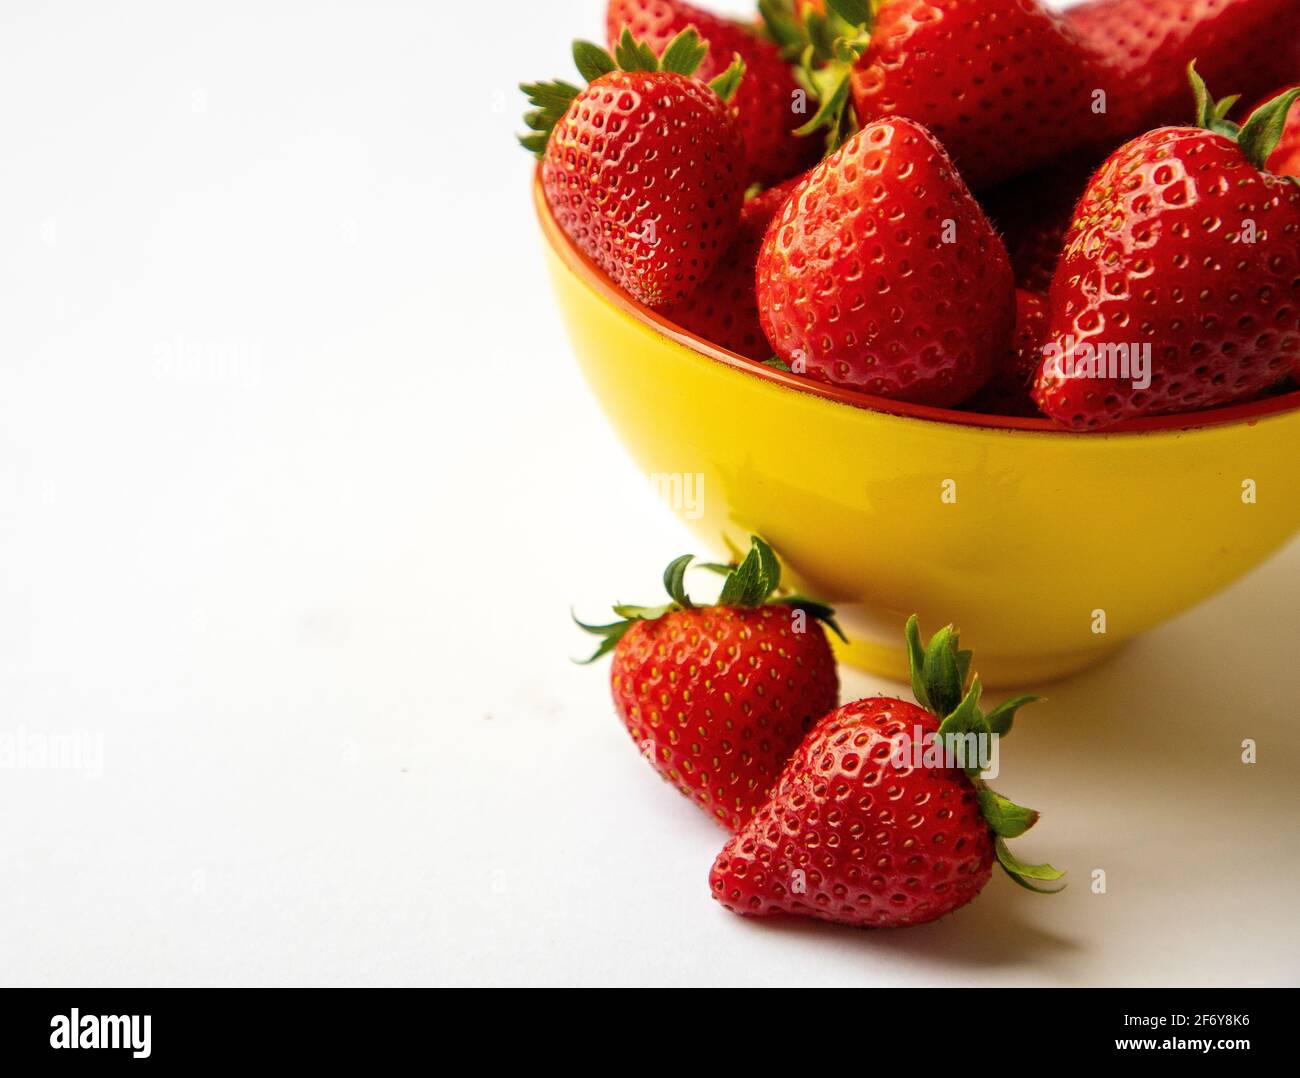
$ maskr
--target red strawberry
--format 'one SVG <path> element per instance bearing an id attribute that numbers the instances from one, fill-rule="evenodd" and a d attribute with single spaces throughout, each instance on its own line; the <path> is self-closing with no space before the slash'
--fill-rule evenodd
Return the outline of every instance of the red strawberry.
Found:
<path id="1" fill-rule="evenodd" d="M 1037 813 L 1016 805 L 990 790 L 978 773 L 986 754 L 948 755 L 944 748 L 967 750 L 1009 731 L 1015 711 L 1036 698 L 1018 697 L 983 715 L 978 678 L 963 696 L 969 652 L 959 652 L 952 629 L 941 630 L 922 653 L 915 616 L 907 626 L 914 692 L 921 706 L 888 697 L 859 700 L 829 713 L 814 726 L 779 776 L 771 800 L 727 842 L 716 859 L 710 877 L 713 896 L 732 912 L 754 916 L 797 914 L 862 927 L 903 927 L 935 920 L 972 900 L 988 882 L 994 857 L 1017 882 L 1034 891 L 1064 875 L 1049 865 L 1022 865 L 1009 851 L 1003 839 L 1021 834 L 1037 821 Z"/>
<path id="2" fill-rule="evenodd" d="M 1300 184 L 1300 99 L 1296 99 L 1290 107 L 1276 146 L 1265 162 L 1265 168 L 1276 176 L 1288 176 Z M 1300 89 L 1300 83 L 1294 83 L 1276 91 L 1251 109 L 1252 113 L 1264 107 L 1270 101 L 1293 90 Z M 1300 381 L 1300 356 L 1292 361 L 1292 376 Z"/>
<path id="3" fill-rule="evenodd" d="M 1194 60 L 1207 82 L 1253 98 L 1300 73 L 1300 5 L 1294 0 L 1093 0 L 1065 12 L 1064 19 L 1080 37 L 1104 56 L 1115 73 L 1109 105 L 1115 117 L 1120 137 L 1130 136 L 1161 124 L 1185 122 L 1191 115 L 1186 99 L 1186 68 Z"/>
<path id="4" fill-rule="evenodd" d="M 904 115 L 926 125 L 944 144 L 969 184 L 977 189 L 1012 174 L 1036 168 L 1082 146 L 1104 140 L 1111 125 L 1105 116 L 1094 111 L 1094 92 L 1105 87 L 1109 74 L 1097 54 L 1085 46 L 1060 18 L 1033 0 L 892 0 L 880 9 L 869 47 L 856 64 L 852 78 L 853 103 L 861 125 L 886 116 Z"/>
<path id="5" fill-rule="evenodd" d="M 905 119 L 871 123 L 813 169 L 794 191 L 768 229 L 757 263 L 757 291 L 761 322 L 772 348 L 796 372 L 884 397 L 936 405 L 957 405 L 986 382 L 1009 345 L 1014 325 L 1014 294 L 1011 270 L 1004 247 L 939 144 L 925 129 Z"/>
<path id="6" fill-rule="evenodd" d="M 672 602 L 654 609 L 621 605 L 614 608 L 621 620 L 605 626 L 581 626 L 603 638 L 591 661 L 612 650 L 611 686 L 616 709 L 633 738 L 663 777 L 730 829 L 738 828 L 763 803 L 778 772 L 814 720 L 836 705 L 839 677 L 820 619 L 837 631 L 830 609 L 801 597 L 771 598 L 780 582 L 780 566 L 769 545 L 756 537 L 742 564 L 729 570 L 716 605 L 694 606 L 684 589 L 683 578 L 691 556 L 675 559 L 665 571 L 664 582 Z"/>
<path id="7" fill-rule="evenodd" d="M 1193 411 L 1254 397 L 1284 377 L 1290 364 L 1300 360 L 1300 184 L 1261 171 L 1298 89 L 1280 97 L 1253 114 L 1240 129 L 1222 119 L 1232 99 L 1214 105 L 1194 71 L 1200 127 L 1159 128 L 1125 144 L 1102 165 L 1080 201 L 1051 290 L 1049 335 L 1033 395 L 1044 413 L 1076 429 L 1098 429 L 1138 416 Z"/>
<path id="8" fill-rule="evenodd" d="M 740 355 L 762 360 L 771 353 L 760 324 L 755 293 L 755 270 L 758 253 L 769 222 L 803 177 L 796 177 L 750 198 L 741 212 L 739 233 L 735 244 L 705 285 L 694 292 L 681 303 L 663 308 L 664 315 L 693 333 Z"/>
<path id="9" fill-rule="evenodd" d="M 751 181 L 770 185 L 786 179 L 810 165 L 819 153 L 817 145 L 792 133 L 804 120 L 793 111 L 798 89 L 791 67 L 784 61 L 778 48 L 746 26 L 676 0 L 609 0 L 606 22 L 608 43 L 612 49 L 625 28 L 657 53 L 662 51 L 678 33 L 693 27 L 709 48 L 696 76 L 706 81 L 720 75 L 737 54 L 743 60 L 747 73 L 738 90 L 734 102 L 746 147 L 747 175 Z"/>
<path id="10" fill-rule="evenodd" d="M 1300 178 L 1300 101 L 1293 103 L 1276 147 L 1265 163 L 1266 169 L 1275 175 Z M 1292 89 L 1300 87 L 1300 83 L 1293 83 L 1275 91 L 1254 106 L 1252 112 L 1270 100 Z"/>
<path id="11" fill-rule="evenodd" d="M 1077 202 L 1100 161 L 1099 157 L 1087 155 L 1068 160 L 1045 169 L 1009 180 L 981 196 L 981 204 L 1003 238 L 1011 261 L 1018 288 L 1044 293 L 1048 291 Z"/>
<path id="12" fill-rule="evenodd" d="M 764 9 L 770 34 L 792 55 L 802 47 L 800 80 L 821 101 L 817 113 L 800 133 L 827 127 L 829 148 L 836 147 L 859 125 L 890 117 L 905 117 L 925 125 L 944 144 L 968 183 L 978 190 L 1010 175 L 1040 167 L 1073 150 L 1107 142 L 1114 124 L 1099 107 L 1098 93 L 1112 80 L 1108 66 L 1055 15 L 1034 0 L 892 0 L 883 6 L 863 0 L 827 0 L 827 15 L 795 17 L 792 0 L 769 0 Z"/>
<path id="13" fill-rule="evenodd" d="M 985 414 L 1030 417 L 1040 415 L 1031 394 L 1037 372 L 1042 360 L 1042 348 L 1047 332 L 1048 307 L 1046 297 L 1038 293 L 1017 289 L 1017 320 L 1013 346 L 989 383 L 964 406 L 966 410 Z"/>
<path id="14" fill-rule="evenodd" d="M 618 63 L 599 47 L 578 41 L 574 47 L 575 62 L 590 84 L 585 91 L 564 82 L 523 85 L 535 108 L 525 118 L 534 133 L 520 140 L 542 158 L 542 188 L 561 228 L 619 285 L 649 307 L 682 301 L 709 275 L 736 235 L 745 185 L 742 138 L 726 101 L 744 70 L 739 61 L 709 86 L 691 77 L 706 49 L 690 30 L 672 41 L 660 59 L 626 34 L 618 49 Z"/>
<path id="15" fill-rule="evenodd" d="M 794 191 L 807 176 L 807 172 L 789 179 L 780 184 L 755 193 L 747 201 L 741 219 L 746 220 L 761 234 L 766 232 L 767 227 Z"/>

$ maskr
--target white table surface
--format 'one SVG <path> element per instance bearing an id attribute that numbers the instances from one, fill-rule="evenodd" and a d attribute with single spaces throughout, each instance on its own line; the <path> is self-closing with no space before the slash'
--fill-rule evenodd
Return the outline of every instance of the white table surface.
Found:
<path id="1" fill-rule="evenodd" d="M 1004 791 L 1045 812 L 1019 851 L 1070 866 L 1074 884 L 1055 899 L 1030 895 L 997 878 L 974 905 L 936 926 L 892 934 L 738 920 L 710 900 L 706 879 L 723 834 L 648 771 L 610 709 L 606 672 L 571 665 L 586 643 L 567 621 L 570 604 L 594 616 L 614 597 L 653 597 L 663 563 L 693 545 L 621 451 L 578 375 L 543 278 L 525 154 L 510 143 L 521 105 L 514 81 L 568 72 L 568 38 L 600 34 L 600 0 L 509 4 L 518 22 L 473 90 L 469 53 L 446 39 L 475 32 L 474 5 L 377 3 L 42 4 L 9 0 L 0 17 L 0 437 L 0 735 L 16 746 L 85 745 L 82 768 L 42 768 L 21 752 L 0 769 L 0 981 L 17 984 L 1201 984 L 1296 983 L 1300 962 L 1294 903 L 1300 884 L 1297 618 L 1300 546 L 1026 713 L 1003 756 Z M 902 689 L 847 672 L 845 696 Z M 1239 762 L 1241 738 L 1258 739 L 1259 763 Z M 1107 870 L 1107 894 L 1090 893 L 1091 869 Z"/>

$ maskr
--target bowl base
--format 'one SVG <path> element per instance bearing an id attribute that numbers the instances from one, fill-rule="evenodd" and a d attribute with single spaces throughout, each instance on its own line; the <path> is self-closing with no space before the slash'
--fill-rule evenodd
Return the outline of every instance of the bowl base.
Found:
<path id="1" fill-rule="evenodd" d="M 1124 647 L 1122 642 L 1103 644 L 1078 651 L 1044 655 L 997 656 L 981 651 L 976 656 L 975 668 L 985 689 L 1017 690 L 1069 677 L 1104 662 Z M 878 676 L 906 683 L 909 679 L 908 657 L 903 647 L 882 644 L 862 639 L 851 640 L 846 644 L 832 634 L 828 634 L 839 662 Z"/>

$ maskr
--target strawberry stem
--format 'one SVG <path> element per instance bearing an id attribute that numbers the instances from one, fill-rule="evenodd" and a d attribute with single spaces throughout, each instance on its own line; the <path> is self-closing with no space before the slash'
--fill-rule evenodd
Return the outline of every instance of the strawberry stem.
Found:
<path id="1" fill-rule="evenodd" d="M 1188 64 L 1187 72 L 1196 104 L 1196 120 L 1197 126 L 1228 138 L 1236 143 L 1253 166 L 1260 171 L 1266 171 L 1267 161 L 1277 147 L 1286 126 L 1291 107 L 1300 95 L 1300 88 L 1294 88 L 1282 93 L 1260 106 L 1240 126 L 1228 120 L 1227 115 L 1240 98 L 1240 95 L 1232 95 L 1217 101 L 1212 97 L 1204 81 L 1197 71 L 1194 60 Z"/>
<path id="2" fill-rule="evenodd" d="M 827 0 L 824 14 L 798 0 L 760 0 L 759 7 L 766 34 L 781 48 L 783 56 L 796 66 L 795 77 L 802 88 L 818 105 L 813 117 L 794 132 L 798 136 L 807 137 L 822 129 L 826 129 L 826 151 L 833 152 L 857 130 L 856 118 L 850 104 L 850 79 L 854 66 L 870 44 L 880 0 Z"/>
<path id="3" fill-rule="evenodd" d="M 709 87 L 726 103 L 730 104 L 736 93 L 745 73 L 746 68 L 743 60 L 739 54 L 733 54 L 733 60 L 727 69 L 708 83 Z"/>
<path id="4" fill-rule="evenodd" d="M 1242 126 L 1238 141 L 1243 152 L 1255 167 L 1265 171 L 1268 160 L 1278 146 L 1286 126 L 1291 107 L 1300 95 L 1300 88 L 1293 88 L 1274 98 L 1254 111 Z"/>
<path id="5" fill-rule="evenodd" d="M 905 632 L 912 689 L 917 702 L 941 719 L 935 738 L 945 743 L 972 734 L 986 739 L 1008 733 L 1017 709 L 1040 699 L 1031 695 L 1020 695 L 1003 702 L 986 715 L 980 708 L 982 689 L 978 675 L 971 678 L 969 689 L 965 688 L 973 653 L 959 649 L 957 631 L 950 625 L 939 630 L 923 648 L 916 614 L 907 621 Z M 1065 874 L 1049 865 L 1026 865 L 1015 859 L 1003 840 L 1020 836 L 1037 822 L 1039 814 L 1000 795 L 986 785 L 978 763 L 965 765 L 966 776 L 975 788 L 982 815 L 995 836 L 998 862 L 1019 886 L 1043 893 L 1061 889 L 1038 886 L 1041 881 L 1054 882 Z"/>
<path id="6" fill-rule="evenodd" d="M 802 610 L 810 617 L 825 624 L 843 640 L 845 636 L 836 622 L 831 607 L 799 595 L 772 596 L 781 588 L 781 565 L 771 546 L 758 536 L 752 536 L 750 549 L 744 558 L 734 565 L 695 562 L 696 566 L 721 573 L 724 577 L 721 593 L 714 605 L 754 609 L 767 605 L 779 605 Z M 576 624 L 585 631 L 601 638 L 595 653 L 580 663 L 589 664 L 611 651 L 634 622 L 655 620 L 674 611 L 698 609 L 685 589 L 685 574 L 695 557 L 688 554 L 673 559 L 664 570 L 663 583 L 671 601 L 656 608 L 617 603 L 612 609 L 621 620 L 605 625 L 587 624 L 573 617 Z"/>

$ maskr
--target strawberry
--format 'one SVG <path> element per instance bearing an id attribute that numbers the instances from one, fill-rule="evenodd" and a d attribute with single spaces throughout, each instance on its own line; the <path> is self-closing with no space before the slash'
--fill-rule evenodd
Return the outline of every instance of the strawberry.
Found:
<path id="1" fill-rule="evenodd" d="M 1276 146 L 1265 162 L 1265 168 L 1274 175 L 1290 177 L 1300 183 L 1300 99 L 1296 99 L 1290 107 Z M 1293 83 L 1274 92 L 1251 109 L 1252 114 L 1279 96 L 1300 88 L 1300 83 Z M 1300 381 L 1300 356 L 1292 361 L 1292 377 Z"/>
<path id="2" fill-rule="evenodd" d="M 677 557 L 663 573 L 671 602 L 655 609 L 615 605 L 620 620 L 604 626 L 578 625 L 603 638 L 591 661 L 612 650 L 611 688 L 616 709 L 632 737 L 662 776 L 727 827 L 738 828 L 764 802 L 774 779 L 811 724 L 838 702 L 838 679 L 834 659 L 819 619 L 839 632 L 829 608 L 797 596 L 772 599 L 780 584 L 780 566 L 771 548 L 756 536 L 745 559 L 736 567 L 710 566 L 727 573 L 716 605 L 695 606 L 684 589 L 684 575 L 692 556 Z"/>
<path id="3" fill-rule="evenodd" d="M 1300 360 L 1300 184 L 1262 171 L 1299 89 L 1280 96 L 1252 114 L 1241 127 L 1223 119 L 1235 98 L 1213 103 L 1193 68 L 1199 127 L 1159 128 L 1125 144 L 1101 166 L 1079 203 L 1051 289 L 1048 339 L 1033 395 L 1044 413 L 1075 429 L 1100 429 L 1134 417 L 1206 409 L 1256 396 L 1286 376 L 1288 365 Z"/>
<path id="4" fill-rule="evenodd" d="M 793 914 L 862 927 L 904 927 L 934 920 L 970 902 L 987 884 L 995 858 L 1014 881 L 1031 890 L 1044 891 L 1064 874 L 1048 865 L 1024 865 L 1012 855 L 1004 840 L 1021 835 L 1039 816 L 989 790 L 979 772 L 992 737 L 1008 733 L 1016 710 L 1037 698 L 1023 695 L 982 714 L 978 678 L 963 692 L 971 653 L 959 651 L 952 627 L 941 630 L 922 651 L 915 616 L 906 626 L 913 690 L 919 705 L 885 696 L 859 700 L 826 714 L 811 730 L 779 776 L 771 799 L 724 845 L 709 874 L 713 896 L 732 912 L 758 917 Z"/>
<path id="5" fill-rule="evenodd" d="M 662 309 L 664 315 L 693 333 L 742 356 L 759 359 L 771 354 L 759 321 L 755 291 L 755 276 L 757 256 L 769 222 L 802 177 L 796 177 L 749 198 L 741 212 L 739 232 L 736 242 L 705 285 L 694 292 L 682 302 Z"/>
<path id="6" fill-rule="evenodd" d="M 660 58 L 625 33 L 614 58 L 594 44 L 575 42 L 574 59 L 589 84 L 585 91 L 562 81 L 522 85 L 534 108 L 524 118 L 533 133 L 520 139 L 542 159 L 541 182 L 559 226 L 620 286 L 651 308 L 682 301 L 708 276 L 735 237 L 745 186 L 742 136 L 727 103 L 744 71 L 739 59 L 708 86 L 691 76 L 707 51 L 693 31 L 685 31 L 670 43 Z"/>
<path id="7" fill-rule="evenodd" d="M 740 56 L 748 73 L 737 91 L 734 103 L 746 146 L 747 175 L 751 182 L 776 184 L 807 168 L 818 155 L 818 148 L 807 139 L 796 137 L 792 130 L 803 122 L 794 111 L 798 89 L 791 69 L 776 46 L 742 24 L 712 14 L 678 0 L 609 0 L 606 21 L 608 42 L 612 48 L 626 29 L 656 52 L 661 52 L 676 35 L 693 27 L 709 48 L 696 75 L 706 81 L 722 74 L 734 56 Z"/>
<path id="8" fill-rule="evenodd" d="M 1115 117 L 1118 137 L 1125 138 L 1162 124 L 1183 123 L 1191 117 L 1186 100 L 1186 65 L 1195 60 L 1207 82 L 1253 98 L 1300 73 L 1300 5 L 1294 0 L 1091 0 L 1064 13 L 1065 22 L 1091 47 L 1101 53 L 1114 73 L 1109 105 Z"/>
<path id="9" fill-rule="evenodd" d="M 1300 178 L 1300 101 L 1292 104 L 1276 147 L 1265 163 L 1266 169 L 1275 175 L 1296 177 Z M 1292 89 L 1300 87 L 1300 83 L 1292 83 L 1275 91 L 1256 105 L 1255 110 L 1270 100 Z"/>
<path id="10" fill-rule="evenodd" d="M 977 191 L 1015 173 L 1035 169 L 1079 148 L 1107 141 L 1112 123 L 1097 105 L 1096 92 L 1107 87 L 1111 74 L 1099 54 L 1086 46 L 1061 19 L 1034 0 L 893 0 L 881 6 L 865 0 L 827 0 L 828 16 L 791 18 L 791 0 L 768 0 L 767 13 L 776 5 L 782 15 L 768 19 L 771 33 L 792 52 L 804 40 L 802 81 L 821 102 L 817 114 L 800 133 L 826 127 L 832 149 L 858 125 L 892 117 L 906 117 L 926 126 L 945 145 L 967 182 Z"/>
<path id="11" fill-rule="evenodd" d="M 1011 341 L 1015 304 L 1011 269 L 1003 245 L 940 146 L 925 129 L 903 118 L 871 123 L 813 169 L 795 189 L 768 228 L 757 264 L 757 293 L 762 326 L 773 349 L 796 373 L 888 398 L 943 406 L 960 403 L 986 382 Z"/>
<path id="12" fill-rule="evenodd" d="M 1031 394 L 1037 372 L 1042 360 L 1042 347 L 1046 337 L 1048 308 L 1046 296 L 1018 288 L 1016 293 L 1017 319 L 1012 348 L 990 381 L 964 406 L 966 410 L 985 414 L 1030 417 L 1040 415 Z"/>
<path id="13" fill-rule="evenodd" d="M 894 0 L 881 8 L 869 48 L 855 66 L 852 78 L 853 103 L 860 124 L 889 115 L 904 115 L 927 125 L 944 144 L 969 183 L 977 189 L 1015 172 L 1028 171 L 1105 136 L 1107 122 L 1094 110 L 1094 91 L 1103 87 L 1108 74 L 1099 57 L 1069 31 L 1062 19 L 1033 0 Z"/>

